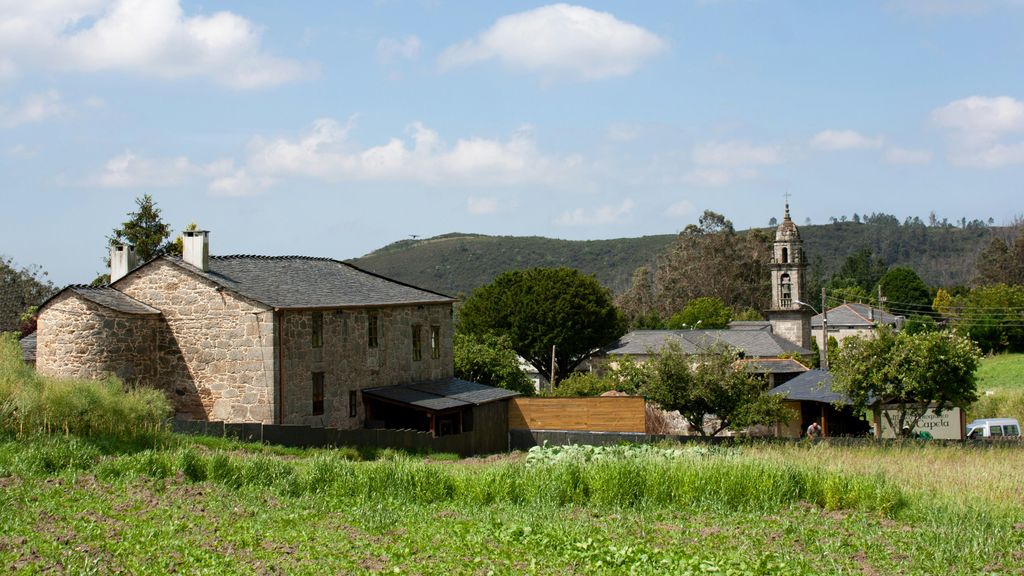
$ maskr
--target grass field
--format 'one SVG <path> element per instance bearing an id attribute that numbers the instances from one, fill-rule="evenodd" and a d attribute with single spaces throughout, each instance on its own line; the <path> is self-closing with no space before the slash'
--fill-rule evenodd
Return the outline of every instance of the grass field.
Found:
<path id="1" fill-rule="evenodd" d="M 169 437 L 154 449 L 130 450 L 67 437 L 0 440 L 0 570 L 16 573 L 201 573 L 618 574 L 1019 574 L 1024 562 L 1024 503 L 1013 487 L 1023 485 L 1024 451 L 1008 448 L 969 449 L 911 445 L 895 449 L 816 446 L 752 446 L 723 450 L 655 450 L 609 449 L 595 457 L 528 458 L 513 455 L 488 459 L 414 458 L 385 450 L 372 462 L 349 450 L 281 450 L 221 441 Z M 970 481 L 955 481 L 973 468 Z"/>
<path id="2" fill-rule="evenodd" d="M 1001 354 L 983 358 L 977 374 L 977 382 L 980 399 L 968 411 L 968 418 L 1012 417 L 1024 422 L 1024 354 Z"/>

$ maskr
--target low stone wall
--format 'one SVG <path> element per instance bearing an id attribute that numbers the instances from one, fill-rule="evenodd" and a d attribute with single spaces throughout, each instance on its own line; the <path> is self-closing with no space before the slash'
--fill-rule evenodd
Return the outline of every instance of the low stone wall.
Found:
<path id="1" fill-rule="evenodd" d="M 390 448 L 420 453 L 455 453 L 461 456 L 469 456 L 508 451 L 507 437 L 496 446 L 492 437 L 472 432 L 454 435 L 434 437 L 429 433 L 410 430 L 362 429 L 345 430 L 297 425 L 277 425 L 254 423 L 232 423 L 182 420 L 172 420 L 172 430 L 177 433 L 235 438 L 246 442 L 259 442 L 291 447 L 351 447 L 369 449 Z"/>

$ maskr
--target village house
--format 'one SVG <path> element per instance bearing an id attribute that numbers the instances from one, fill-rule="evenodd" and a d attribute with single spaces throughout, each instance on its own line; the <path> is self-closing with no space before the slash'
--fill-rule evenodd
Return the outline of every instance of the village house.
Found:
<path id="1" fill-rule="evenodd" d="M 883 310 L 866 304 L 856 303 L 845 303 L 827 310 L 827 332 L 829 337 L 834 337 L 839 344 L 849 336 L 873 337 L 876 328 L 880 326 L 889 326 L 898 330 L 903 327 L 904 317 L 895 315 Z M 811 318 L 812 332 L 819 349 L 823 349 L 822 334 L 822 328 L 826 315 L 818 314 Z"/>
<path id="2" fill-rule="evenodd" d="M 40 306 L 36 339 L 36 366 L 42 374 L 97 378 L 113 373 L 129 383 L 140 382 L 166 391 L 178 418 L 271 424 L 304 425 L 348 429 L 384 424 L 400 413 L 415 419 L 409 427 L 458 433 L 465 408 L 505 398 L 515 393 L 495 394 L 491 388 L 455 379 L 452 343 L 452 298 L 376 275 L 334 259 L 296 256 L 210 256 L 208 231 L 184 232 L 183 257 L 159 256 L 135 268 L 134 250 L 126 245 L 111 248 L 111 284 L 102 287 L 68 286 Z"/>

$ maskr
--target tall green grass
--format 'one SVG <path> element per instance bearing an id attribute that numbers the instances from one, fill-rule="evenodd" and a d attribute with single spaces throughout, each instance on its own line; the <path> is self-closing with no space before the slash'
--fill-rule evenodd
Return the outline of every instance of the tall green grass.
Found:
<path id="1" fill-rule="evenodd" d="M 0 431 L 22 437 L 37 434 L 60 433 L 88 438 L 101 438 L 108 441 L 136 443 L 151 442 L 165 433 L 165 422 L 170 413 L 170 404 L 160 391 L 144 387 L 130 388 L 114 377 L 101 380 L 55 378 L 40 375 L 22 361 L 20 345 L 12 335 L 0 335 Z"/>
<path id="2" fill-rule="evenodd" d="M 108 482 L 131 481 L 141 477 L 158 481 L 211 482 L 236 490 L 268 490 L 290 498 L 314 494 L 337 500 L 377 501 L 423 504 L 451 503 L 474 506 L 497 504 L 641 509 L 686 508 L 768 512 L 803 500 L 828 509 L 853 509 L 894 514 L 906 503 L 903 492 L 880 476 L 849 474 L 836 471 L 810 471 L 806 467 L 730 457 L 687 457 L 674 459 L 648 457 L 587 461 L 569 460 L 529 465 L 519 461 L 480 465 L 437 463 L 400 455 L 372 462 L 358 462 L 346 451 L 321 451 L 303 459 L 284 459 L 270 455 L 227 453 L 189 445 L 141 451 L 126 455 L 79 459 L 71 456 L 81 443 L 73 437 L 46 437 L 0 444 L 0 472 L 22 476 L 87 471 Z M 43 452 L 42 447 L 56 455 L 41 463 L 29 453 Z"/>

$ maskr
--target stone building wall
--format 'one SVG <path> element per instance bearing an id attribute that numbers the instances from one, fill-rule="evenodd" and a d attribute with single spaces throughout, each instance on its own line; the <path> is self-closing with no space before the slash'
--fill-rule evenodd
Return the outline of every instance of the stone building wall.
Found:
<path id="1" fill-rule="evenodd" d="M 283 423 L 350 429 L 362 427 L 365 415 L 361 394 L 356 393 L 356 417 L 350 417 L 350 392 L 366 388 L 449 378 L 454 375 L 452 309 L 450 304 L 384 307 L 373 309 L 322 310 L 322 347 L 313 347 L 313 311 L 282 312 L 283 333 Z M 324 401 L 323 414 L 313 415 L 313 373 L 324 373 Z M 379 318 L 378 348 L 369 348 L 368 320 L 370 312 L 376 312 Z M 415 324 L 421 327 L 421 360 L 413 360 L 412 328 Z M 431 352 L 431 326 L 440 327 L 439 358 L 433 358 Z"/>
<path id="2" fill-rule="evenodd" d="M 189 414 L 196 418 L 234 422 L 274 423 L 276 356 L 273 311 L 264 305 L 238 296 L 169 262 L 157 260 L 117 282 L 116 289 L 161 311 L 163 315 L 157 356 L 156 377 L 159 387 L 167 391 L 177 411 Z"/>
<path id="3" fill-rule="evenodd" d="M 40 373 L 53 376 L 88 378 L 101 378 L 114 374 L 127 383 L 153 384 L 156 372 L 159 320 L 157 316 L 132 315 L 112 310 L 94 303 L 69 290 L 51 301 L 39 316 L 37 327 L 36 367 Z"/>
<path id="4" fill-rule="evenodd" d="M 812 341 L 810 315 L 803 311 L 769 311 L 768 316 L 774 334 L 786 339 L 810 351 Z"/>

